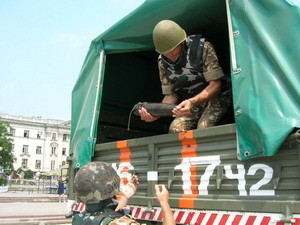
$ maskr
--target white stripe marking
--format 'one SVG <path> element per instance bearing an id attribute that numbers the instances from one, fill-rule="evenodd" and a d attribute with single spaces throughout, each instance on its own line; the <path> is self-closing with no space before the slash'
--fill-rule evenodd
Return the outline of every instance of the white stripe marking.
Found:
<path id="1" fill-rule="evenodd" d="M 173 214 L 174 219 L 176 222 L 179 212 L 181 211 L 176 210 Z"/>
<path id="2" fill-rule="evenodd" d="M 270 219 L 269 224 L 271 224 L 271 225 L 275 224 L 281 220 L 281 218 L 280 217 L 276 217 L 274 216 L 273 218 L 273 215 Z"/>
<path id="3" fill-rule="evenodd" d="M 132 214 L 131 214 L 134 218 L 135 212 L 136 214 L 137 209 L 135 206 L 132 211 Z"/>
<path id="4" fill-rule="evenodd" d="M 185 222 L 189 214 L 189 212 L 185 212 L 180 222 L 181 224 L 185 224 Z"/>
<path id="5" fill-rule="evenodd" d="M 140 207 L 140 211 L 137 217 L 137 218 L 141 218 L 143 213 L 142 207 L 141 209 Z"/>
<path id="6" fill-rule="evenodd" d="M 197 219 L 200 214 L 200 212 L 196 212 L 193 217 L 193 219 L 192 219 L 190 224 L 192 225 L 196 223 Z"/>
<path id="7" fill-rule="evenodd" d="M 212 214 L 210 213 L 206 213 L 206 214 L 203 219 L 201 223 L 201 225 L 206 225 L 207 223 L 207 222 Z"/>
<path id="8" fill-rule="evenodd" d="M 218 225 L 220 221 L 224 215 L 225 214 L 219 214 L 221 213 L 217 214 L 217 215 L 213 223 L 213 225 Z"/>
<path id="9" fill-rule="evenodd" d="M 148 220 L 150 217 L 151 213 L 147 213 L 145 217 L 145 220 Z"/>
<path id="10" fill-rule="evenodd" d="M 239 225 L 245 225 L 249 217 L 249 215 L 243 215 L 239 223 Z"/>
<path id="11" fill-rule="evenodd" d="M 253 223 L 253 225 L 260 225 L 264 217 L 262 216 L 257 216 Z"/>
<path id="12" fill-rule="evenodd" d="M 236 215 L 232 214 L 231 213 L 227 220 L 225 225 L 232 225 L 232 221 L 233 221 Z"/>
<path id="13" fill-rule="evenodd" d="M 157 221 L 159 216 L 161 212 L 161 209 L 160 208 L 158 209 L 157 210 L 153 219 L 153 220 Z"/>

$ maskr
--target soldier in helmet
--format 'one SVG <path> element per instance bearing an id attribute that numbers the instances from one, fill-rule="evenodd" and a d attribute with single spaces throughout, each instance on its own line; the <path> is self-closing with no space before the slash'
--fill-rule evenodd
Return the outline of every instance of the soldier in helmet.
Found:
<path id="1" fill-rule="evenodd" d="M 229 78 L 225 76 L 223 72 L 212 44 L 199 35 L 195 35 L 187 36 L 185 31 L 176 22 L 169 20 L 161 20 L 155 27 L 153 31 L 153 39 L 156 50 L 160 55 L 158 59 L 158 64 L 162 89 L 162 93 L 165 95 L 162 101 L 163 103 L 178 104 L 173 110 L 173 117 L 175 117 L 169 128 L 169 133 L 182 132 L 195 128 L 200 129 L 213 126 L 217 124 L 228 110 L 232 102 L 231 90 Z M 143 121 L 150 122 L 157 120 L 160 117 L 155 117 L 148 113 L 146 109 L 142 108 L 139 112 Z"/>
<path id="2" fill-rule="evenodd" d="M 133 224 L 131 225 L 139 224 L 122 209 L 137 190 L 138 182 L 138 178 L 134 175 L 128 183 L 121 188 L 122 194 L 118 202 L 114 198 L 120 191 L 120 178 L 114 169 L 108 164 L 104 162 L 91 162 L 81 168 L 76 174 L 74 181 L 74 186 L 78 201 L 86 203 L 86 211 L 74 215 L 72 223 L 74 225 L 100 225 L 98 224 L 104 225 L 108 224 L 112 225 L 123 224 Z"/>
<path id="3" fill-rule="evenodd" d="M 115 170 L 108 164 L 104 162 L 91 162 L 80 169 L 76 174 L 74 181 L 74 186 L 78 201 L 86 203 L 86 211 L 74 215 L 72 225 L 130 225 L 140 225 L 135 219 L 128 214 L 129 213 L 122 209 L 127 203 L 129 199 L 133 196 L 137 189 L 139 183 L 136 175 L 133 175 L 127 184 L 120 187 L 120 179 Z M 162 225 L 175 225 L 175 223 L 172 212 L 169 205 L 169 193 L 164 185 L 155 185 L 156 195 L 157 199 L 161 206 L 164 220 Z M 122 194 L 118 202 L 114 198 L 119 192 L 120 190 Z"/>

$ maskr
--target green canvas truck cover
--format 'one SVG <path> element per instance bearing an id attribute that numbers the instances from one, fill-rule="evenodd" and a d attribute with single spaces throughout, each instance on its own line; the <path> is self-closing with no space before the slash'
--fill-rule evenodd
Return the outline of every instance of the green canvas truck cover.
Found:
<path id="1" fill-rule="evenodd" d="M 300 75 L 300 47 L 299 38 L 300 34 L 299 11 L 300 3 L 296 0 L 283 0 L 279 1 L 263 0 L 250 1 L 246 0 L 233 0 L 229 1 L 217 0 L 147 0 L 139 7 L 108 30 L 92 41 L 78 79 L 72 93 L 71 153 L 73 157 L 73 167 L 78 168 L 89 162 L 94 153 L 99 115 L 101 107 L 103 80 L 114 73 L 113 69 L 106 73 L 113 65 L 106 63 L 107 56 L 133 52 L 154 51 L 152 40 L 152 31 L 157 22 L 163 19 L 171 19 L 179 23 L 189 34 L 195 30 L 195 24 L 212 35 L 226 32 L 221 29 L 225 27 L 229 30 L 230 50 L 231 74 L 233 92 L 234 110 L 238 140 L 239 158 L 244 159 L 274 155 L 288 135 L 296 128 L 300 128 Z M 120 99 L 126 103 L 126 95 L 121 94 Z M 127 67 L 132 66 L 128 58 Z M 130 74 L 124 74 L 129 78 Z M 121 72 L 120 76 L 125 76 Z"/>

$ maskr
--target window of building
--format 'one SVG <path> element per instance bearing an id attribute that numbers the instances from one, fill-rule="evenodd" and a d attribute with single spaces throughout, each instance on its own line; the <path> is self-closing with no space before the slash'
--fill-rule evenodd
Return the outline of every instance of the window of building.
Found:
<path id="1" fill-rule="evenodd" d="M 15 129 L 14 128 L 10 128 L 10 134 L 13 136 L 15 136 Z"/>
<path id="2" fill-rule="evenodd" d="M 56 154 L 56 147 L 51 147 L 51 154 L 54 155 Z"/>
<path id="3" fill-rule="evenodd" d="M 68 141 L 68 134 L 63 134 L 63 141 Z"/>
<path id="4" fill-rule="evenodd" d="M 37 146 L 36 149 L 36 154 L 42 154 L 42 147 L 41 146 Z"/>
<path id="5" fill-rule="evenodd" d="M 67 163 L 65 161 L 62 161 L 62 166 L 63 166 Z"/>
<path id="6" fill-rule="evenodd" d="M 24 130 L 24 137 L 29 138 L 29 130 Z"/>
<path id="7" fill-rule="evenodd" d="M 62 148 L 62 155 L 66 155 L 66 148 Z"/>
<path id="8" fill-rule="evenodd" d="M 41 169 L 41 160 L 36 160 L 35 165 L 35 169 Z"/>
<path id="9" fill-rule="evenodd" d="M 56 133 L 52 133 L 52 140 L 56 140 Z"/>
<path id="10" fill-rule="evenodd" d="M 28 145 L 23 145 L 22 153 L 28 153 Z"/>
<path id="11" fill-rule="evenodd" d="M 28 159 L 22 159 L 22 166 L 23 168 L 27 168 L 28 164 Z"/>
<path id="12" fill-rule="evenodd" d="M 54 170 L 55 168 L 55 160 L 51 160 L 51 170 Z"/>
<path id="13" fill-rule="evenodd" d="M 37 133 L 37 137 L 38 139 L 42 138 L 42 136 L 43 132 L 39 131 Z"/>

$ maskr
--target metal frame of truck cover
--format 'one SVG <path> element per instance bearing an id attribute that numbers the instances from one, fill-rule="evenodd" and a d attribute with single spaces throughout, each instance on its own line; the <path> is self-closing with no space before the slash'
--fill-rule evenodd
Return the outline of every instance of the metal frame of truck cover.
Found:
<path id="1" fill-rule="evenodd" d="M 122 178 L 126 179 L 133 174 L 137 174 L 140 180 L 138 191 L 130 202 L 133 215 L 140 219 L 154 221 L 161 221 L 161 212 L 155 199 L 154 185 L 158 183 L 167 185 L 170 193 L 170 204 L 174 211 L 177 223 L 186 224 L 274 224 L 278 222 L 293 222 L 300 225 L 300 172 L 299 168 L 300 150 L 299 133 L 293 135 L 284 143 L 276 156 L 253 159 L 245 161 L 236 160 L 236 138 L 234 125 L 223 125 L 225 126 L 213 127 L 202 131 L 194 130 L 177 134 L 172 134 L 101 144 L 97 145 L 93 161 L 102 160 L 111 164 Z"/>

